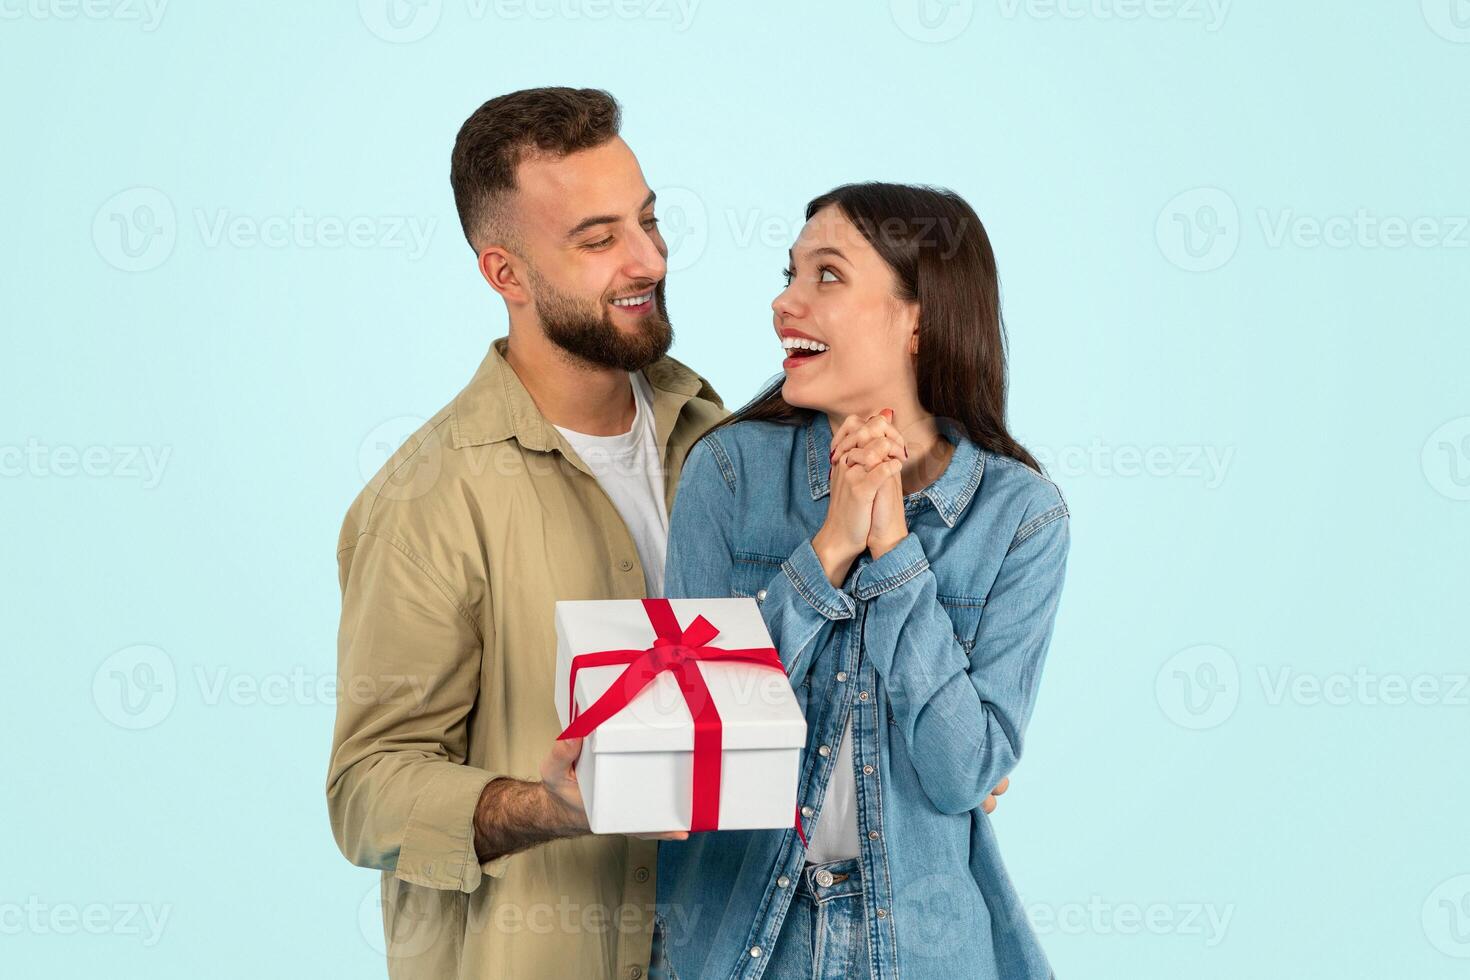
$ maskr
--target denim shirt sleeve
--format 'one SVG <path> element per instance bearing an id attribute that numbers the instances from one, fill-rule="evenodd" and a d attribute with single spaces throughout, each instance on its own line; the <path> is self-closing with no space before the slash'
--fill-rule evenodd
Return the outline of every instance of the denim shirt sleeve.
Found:
<path id="1" fill-rule="evenodd" d="M 736 514 L 737 471 L 717 434 L 699 440 L 685 461 L 670 522 L 665 574 L 666 598 L 729 597 L 735 557 L 730 533 Z M 852 618 L 856 609 L 853 598 L 830 584 L 808 538 L 803 540 L 764 586 L 764 597 L 757 600 L 765 623 L 793 685 L 801 684 L 810 668 L 820 630 L 831 622 Z"/>
<path id="2" fill-rule="evenodd" d="M 923 789 L 940 812 L 956 814 L 974 810 L 1020 759 L 1024 729 L 1034 706 L 1038 680 L 1050 639 L 1062 587 L 1070 531 L 1064 503 L 1024 520 L 1008 550 L 985 603 L 972 653 L 968 657 L 954 635 L 952 621 L 937 599 L 937 583 L 919 538 L 913 533 L 864 569 L 854 587 L 859 599 L 870 600 L 864 625 L 865 647 L 885 687 L 889 708 L 903 737 Z"/>

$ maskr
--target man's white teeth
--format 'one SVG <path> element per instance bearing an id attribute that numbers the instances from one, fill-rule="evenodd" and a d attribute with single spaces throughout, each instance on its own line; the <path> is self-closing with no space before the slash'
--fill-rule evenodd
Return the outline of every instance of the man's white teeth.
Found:
<path id="1" fill-rule="evenodd" d="M 781 340 L 783 346 L 786 350 L 797 349 L 811 350 L 818 352 L 823 352 L 830 349 L 826 344 L 810 339 L 795 337 L 786 337 Z"/>
<path id="2" fill-rule="evenodd" d="M 653 293 L 649 293 L 638 296 L 612 300 L 613 305 L 626 307 L 639 306 L 649 301 L 652 297 Z"/>

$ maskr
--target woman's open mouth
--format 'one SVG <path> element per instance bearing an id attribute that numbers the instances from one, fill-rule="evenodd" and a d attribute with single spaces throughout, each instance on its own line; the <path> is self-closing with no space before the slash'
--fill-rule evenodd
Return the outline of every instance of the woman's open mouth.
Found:
<path id="1" fill-rule="evenodd" d="M 611 300 L 610 304 L 617 309 L 635 315 L 640 315 L 651 311 L 654 297 L 654 290 L 650 290 L 640 295 Z"/>
<path id="2" fill-rule="evenodd" d="M 789 370 L 795 366 L 808 364 L 824 355 L 830 349 L 826 344 L 807 338 L 787 336 L 780 339 L 787 356 L 783 362 L 783 369 Z"/>

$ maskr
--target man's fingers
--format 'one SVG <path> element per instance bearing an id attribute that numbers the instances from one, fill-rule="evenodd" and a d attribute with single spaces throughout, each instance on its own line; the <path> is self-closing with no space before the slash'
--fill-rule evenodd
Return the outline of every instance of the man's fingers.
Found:
<path id="1" fill-rule="evenodd" d="M 551 754 L 553 760 L 569 769 L 574 766 L 580 754 L 583 739 L 579 738 L 562 739 L 554 741 Z"/>

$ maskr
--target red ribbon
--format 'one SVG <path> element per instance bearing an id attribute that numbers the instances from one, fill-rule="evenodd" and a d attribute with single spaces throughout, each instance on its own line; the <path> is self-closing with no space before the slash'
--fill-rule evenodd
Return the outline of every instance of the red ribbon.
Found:
<path id="1" fill-rule="evenodd" d="M 722 753 L 722 723 L 696 661 L 738 661 L 786 671 L 775 648 L 723 649 L 706 645 L 720 632 L 701 615 L 686 629 L 681 629 L 668 599 L 643 599 L 643 605 L 657 637 L 650 648 L 600 651 L 573 657 L 570 670 L 568 700 L 571 722 L 557 739 L 582 738 L 628 705 L 662 672 L 669 671 L 675 675 L 694 722 L 693 781 L 691 831 L 718 830 Z M 575 678 L 580 668 L 624 664 L 628 665 L 620 676 L 587 710 L 579 713 L 575 697 Z M 798 831 L 806 842 L 797 811 Z"/>

